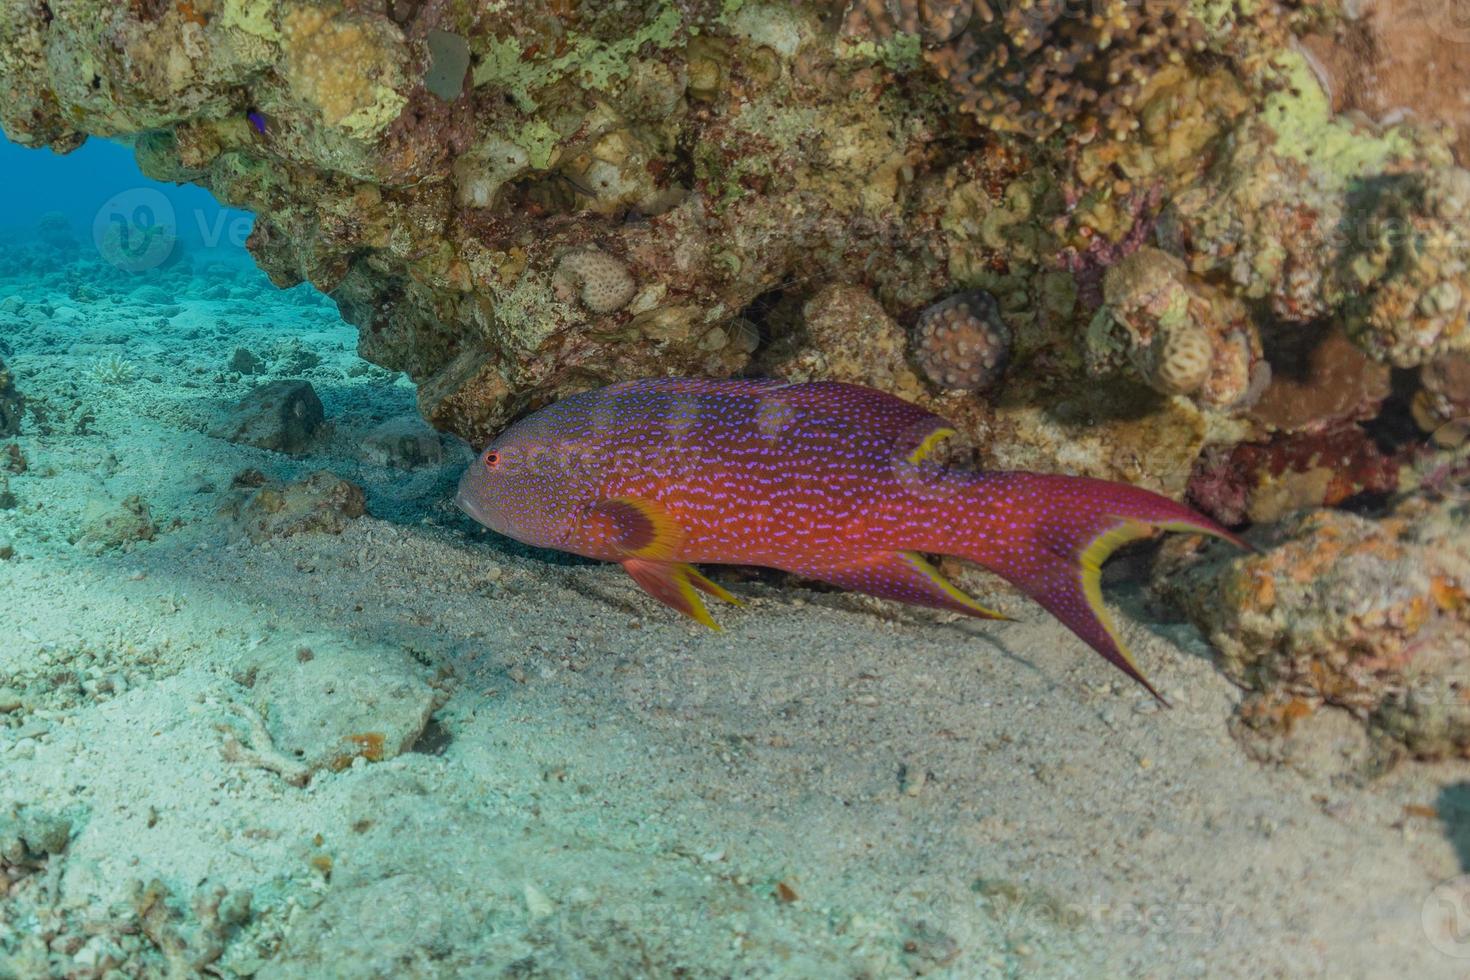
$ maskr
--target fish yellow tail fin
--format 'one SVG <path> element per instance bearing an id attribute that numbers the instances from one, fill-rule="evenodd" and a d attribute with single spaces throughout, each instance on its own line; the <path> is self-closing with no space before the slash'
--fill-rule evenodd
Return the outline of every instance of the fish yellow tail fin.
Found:
<path id="1" fill-rule="evenodd" d="M 1126 542 L 1151 536 L 1154 528 L 1204 533 L 1250 548 L 1243 539 L 1187 507 L 1165 497 L 1127 485 L 1086 478 L 1006 472 L 965 475 L 959 510 L 936 551 L 975 561 L 1016 585 L 1109 661 L 1149 691 L 1160 703 L 1168 703 L 1143 675 L 1114 625 L 1101 596 L 1101 567 L 1110 555 Z"/>

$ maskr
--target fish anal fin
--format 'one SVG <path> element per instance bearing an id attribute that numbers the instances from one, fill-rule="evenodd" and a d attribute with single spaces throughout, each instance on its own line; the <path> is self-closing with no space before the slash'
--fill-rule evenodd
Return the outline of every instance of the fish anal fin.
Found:
<path id="1" fill-rule="evenodd" d="M 645 499 L 619 497 L 600 501 L 588 511 L 584 533 L 594 541 L 600 538 L 614 553 L 656 561 L 668 561 L 675 556 L 685 536 L 684 528 L 657 502 Z"/>
<path id="2" fill-rule="evenodd" d="M 627 558 L 621 564 L 639 586 L 652 596 L 670 607 L 712 629 L 721 629 L 709 614 L 700 595 L 700 591 L 737 605 L 739 600 L 722 587 L 708 579 L 689 564 L 640 558 Z"/>
<path id="3" fill-rule="evenodd" d="M 910 551 L 878 552 L 840 565 L 816 566 L 792 570 L 802 575 L 846 589 L 897 601 L 960 613 L 984 619 L 1007 620 L 1011 618 L 982 605 L 952 584 L 920 554 Z"/>

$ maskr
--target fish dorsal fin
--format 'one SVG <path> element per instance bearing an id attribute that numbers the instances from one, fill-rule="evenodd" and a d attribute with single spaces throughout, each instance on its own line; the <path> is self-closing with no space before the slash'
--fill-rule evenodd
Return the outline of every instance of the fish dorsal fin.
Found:
<path id="1" fill-rule="evenodd" d="M 639 498 L 618 497 L 598 502 L 589 510 L 586 533 L 595 540 L 599 537 L 621 555 L 655 561 L 667 561 L 674 558 L 685 537 L 685 529 L 656 501 Z"/>

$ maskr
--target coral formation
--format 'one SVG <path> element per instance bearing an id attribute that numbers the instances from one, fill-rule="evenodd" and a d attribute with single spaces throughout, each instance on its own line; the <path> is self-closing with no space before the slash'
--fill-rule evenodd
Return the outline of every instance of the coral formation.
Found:
<path id="1" fill-rule="evenodd" d="M 20 431 L 25 404 L 24 399 L 15 386 L 13 375 L 6 365 L 3 359 L 0 359 L 0 436 L 12 436 Z"/>
<path id="2" fill-rule="evenodd" d="M 1181 260 L 1155 248 L 1142 248 L 1113 266 L 1103 279 L 1104 304 L 1088 334 L 1095 365 L 1115 363 L 1117 353 L 1123 353 L 1146 383 L 1163 394 L 1194 395 L 1202 404 L 1225 408 L 1241 406 L 1260 394 L 1262 376 L 1270 377 L 1263 360 L 1260 340 L 1244 308 L 1191 275 Z"/>
<path id="3" fill-rule="evenodd" d="M 1127 133 L 1139 125 L 1132 110 L 1141 89 L 1160 69 L 1205 49 L 1205 28 L 1189 4 L 1106 0 L 1083 11 L 1065 0 L 948 0 L 944 2 L 865 0 L 855 4 L 845 23 L 849 33 L 888 36 L 899 30 L 924 41 L 924 57 L 952 87 L 962 108 L 993 129 L 1046 138 L 1064 127 L 1077 139 L 1087 139 L 1099 133 Z"/>
<path id="4" fill-rule="evenodd" d="M 1413 397 L 1412 408 L 1413 417 L 1422 430 L 1436 437 L 1436 441 L 1452 441 L 1456 444 L 1470 436 L 1470 354 L 1448 354 L 1428 362 L 1419 369 L 1420 390 Z"/>
<path id="5" fill-rule="evenodd" d="M 615 257 L 597 249 L 583 249 L 569 252 L 558 262 L 553 281 L 558 289 L 568 291 L 592 312 L 600 314 L 612 313 L 623 308 L 632 299 L 636 289 L 636 283 L 624 264 Z"/>
<path id="6" fill-rule="evenodd" d="M 1422 757 L 1470 754 L 1470 704 L 1463 695 L 1463 665 L 1470 656 L 1470 510 L 1464 500 L 1408 498 L 1380 519 L 1372 519 L 1340 511 L 1312 510 L 1284 523 L 1264 554 L 1223 558 L 1213 551 L 1202 556 L 1184 544 L 1174 544 L 1156 572 L 1157 588 L 1181 604 L 1221 653 L 1225 669 L 1238 680 L 1274 699 L 1296 698 L 1345 706 Z"/>
<path id="7" fill-rule="evenodd" d="M 91 367 L 91 376 L 96 382 L 106 385 L 122 385 L 130 383 L 136 378 L 136 370 L 130 361 L 118 354 L 114 353 L 94 361 Z"/>
<path id="8" fill-rule="evenodd" d="M 1346 326 L 1352 338 L 1375 358 L 1403 367 L 1413 367 L 1435 356 L 1452 351 L 1470 351 L 1470 250 L 1464 236 L 1470 224 L 1470 171 L 1448 168 L 1384 179 L 1365 190 L 1349 218 L 1365 240 L 1351 256 L 1347 274 L 1350 297 L 1346 304 Z"/>
<path id="9" fill-rule="evenodd" d="M 865 287 L 849 284 L 834 284 L 821 289 L 799 309 L 799 317 L 788 311 L 800 324 L 792 324 L 782 338 L 771 344 L 762 370 L 777 377 L 798 381 L 826 378 L 869 385 L 913 397 L 923 386 L 905 358 L 907 342 L 903 331 Z"/>
<path id="10" fill-rule="evenodd" d="M 1270 352 L 1271 382 L 1249 411 L 1250 417 L 1272 430 L 1290 432 L 1328 428 L 1340 423 L 1374 418 L 1390 393 L 1391 372 L 1387 366 L 1374 361 L 1349 341 L 1340 329 L 1321 333 L 1299 329 L 1277 339 L 1276 348 Z"/>
<path id="11" fill-rule="evenodd" d="M 1229 448 L 1212 447 L 1203 454 L 1190 477 L 1188 492 L 1192 503 L 1226 525 L 1238 525 L 1246 522 L 1271 523 L 1297 510 L 1342 504 L 1362 494 L 1381 495 L 1398 489 L 1401 460 L 1383 452 L 1361 427 L 1346 424 L 1326 431 L 1284 434 L 1262 443 L 1242 443 Z"/>
<path id="12" fill-rule="evenodd" d="M 914 356 L 916 362 L 930 382 L 941 388 L 978 392 L 991 388 L 999 381 L 1009 363 L 1012 338 L 993 297 L 981 290 L 954 295 L 924 310 L 914 329 Z"/>

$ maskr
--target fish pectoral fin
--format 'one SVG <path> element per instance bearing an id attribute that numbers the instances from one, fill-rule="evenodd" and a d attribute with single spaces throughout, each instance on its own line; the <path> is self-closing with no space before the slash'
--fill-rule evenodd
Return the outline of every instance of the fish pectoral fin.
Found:
<path id="1" fill-rule="evenodd" d="M 704 576 L 691 565 L 684 563 L 634 558 L 627 558 L 621 564 L 638 585 L 656 599 L 712 629 L 720 629 L 707 610 L 698 592 L 702 591 L 725 601 L 739 605 L 739 600 L 726 590 Z"/>
<path id="2" fill-rule="evenodd" d="M 657 501 L 627 497 L 616 497 L 593 504 L 586 517 L 584 532 L 594 540 L 600 538 L 619 554 L 652 561 L 667 561 L 674 556 L 685 537 L 685 529 Z"/>
<path id="3" fill-rule="evenodd" d="M 984 619 L 1011 620 L 1008 616 L 985 607 L 948 581 L 933 565 L 916 551 L 894 551 L 877 553 L 837 565 L 792 569 L 798 573 L 845 589 L 897 601 L 960 613 Z"/>

